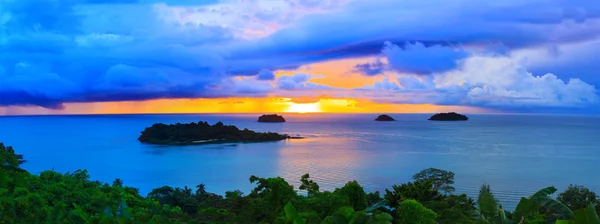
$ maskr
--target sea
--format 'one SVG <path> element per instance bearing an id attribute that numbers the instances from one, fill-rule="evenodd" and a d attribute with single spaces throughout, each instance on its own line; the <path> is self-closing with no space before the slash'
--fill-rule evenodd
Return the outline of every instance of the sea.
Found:
<path id="1" fill-rule="evenodd" d="M 560 192 L 571 184 L 583 185 L 600 194 L 600 116 L 473 114 L 468 121 L 444 122 L 427 120 L 431 114 L 390 114 L 398 121 L 390 122 L 375 122 L 376 114 L 284 114 L 286 123 L 260 123 L 256 121 L 259 114 L 163 114 L 159 115 L 96 115 L 8 116 L 0 117 L 0 142 L 14 147 L 17 153 L 23 154 L 27 162 L 21 166 L 33 173 L 52 169 L 63 173 L 83 169 L 87 170 L 92 179 L 110 183 L 116 178 L 122 179 L 125 185 L 139 188 L 141 194 L 145 195 L 155 188 L 167 185 L 174 187 L 192 187 L 204 183 L 208 191 L 220 194 L 234 189 L 247 193 L 255 186 L 248 181 L 251 175 L 262 177 L 282 177 L 297 188 L 302 175 L 306 173 L 321 186 L 322 190 L 335 190 L 349 181 L 356 180 L 369 192 L 378 191 L 383 192 L 393 186 L 412 181 L 412 175 L 424 169 L 432 167 L 454 172 L 456 193 L 464 193 L 476 198 L 481 185 L 487 183 L 501 204 L 508 209 L 514 208 L 520 199 L 544 187 L 555 186 Z M 159 146 L 140 143 L 137 139 L 144 128 L 156 123 L 186 123 L 199 121 L 219 122 L 253 130 L 277 132 L 306 138 L 262 143 L 248 143 L 181 146 Z"/>

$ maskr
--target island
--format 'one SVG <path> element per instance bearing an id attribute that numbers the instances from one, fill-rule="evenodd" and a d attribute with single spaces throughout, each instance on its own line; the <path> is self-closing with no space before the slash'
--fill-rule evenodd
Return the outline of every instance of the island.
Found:
<path id="1" fill-rule="evenodd" d="M 221 122 L 211 125 L 206 122 L 201 122 L 195 123 L 195 122 L 184 124 L 181 123 L 171 124 L 156 123 L 142 131 L 138 140 L 143 143 L 167 145 L 189 145 L 196 144 L 219 143 L 244 142 L 258 142 L 275 141 L 287 139 L 297 139 L 302 137 L 292 137 L 287 135 L 271 132 L 257 132 L 246 129 L 241 130 L 235 126 L 231 125 L 225 125 Z"/>
<path id="2" fill-rule="evenodd" d="M 388 115 L 387 115 L 383 114 L 385 115 L 380 115 L 374 120 L 377 121 L 395 121 L 395 119 Z"/>
<path id="3" fill-rule="evenodd" d="M 286 121 L 283 116 L 275 114 L 270 114 L 266 115 L 263 115 L 258 118 L 258 122 L 286 122 Z"/>
<path id="4" fill-rule="evenodd" d="M 430 117 L 428 120 L 437 121 L 467 121 L 468 119 L 468 117 L 464 115 L 453 112 L 449 112 L 451 113 L 438 113 Z"/>

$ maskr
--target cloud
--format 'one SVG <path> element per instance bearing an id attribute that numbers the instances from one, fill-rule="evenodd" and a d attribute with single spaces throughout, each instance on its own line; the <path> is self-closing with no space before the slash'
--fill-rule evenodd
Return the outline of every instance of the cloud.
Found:
<path id="1" fill-rule="evenodd" d="M 460 44 L 467 46 L 496 43 L 501 43 L 512 49 L 533 47 L 546 45 L 579 42 L 598 38 L 600 34 L 600 8 L 591 1 L 546 1 L 538 0 L 531 2 L 513 0 L 503 1 L 502 5 L 477 0 L 424 1 L 410 0 L 400 2 L 392 0 L 379 0 L 377 1 L 354 1 L 345 5 L 343 9 L 330 13 L 308 16 L 299 20 L 292 26 L 277 30 L 270 36 L 245 43 L 240 43 L 232 50 L 237 59 L 277 59 L 286 58 L 285 66 L 298 66 L 302 64 L 345 57 L 356 57 L 378 54 L 382 43 L 389 41 L 393 43 L 403 43 L 398 47 L 403 48 L 405 42 L 420 42 L 426 47 L 434 45 L 449 46 Z M 440 64 L 438 69 L 449 67 Z"/>
<path id="2" fill-rule="evenodd" d="M 394 71 L 402 73 L 424 75 L 447 71 L 456 68 L 458 61 L 467 57 L 472 53 L 467 51 L 461 47 L 453 47 L 445 45 L 436 45 L 426 46 L 421 42 L 417 42 L 413 43 L 407 42 L 399 46 L 388 41 L 385 41 L 381 52 L 374 62 L 368 63 L 358 64 L 354 67 L 353 72 L 357 72 L 367 76 L 373 76 L 382 74 L 387 71 Z M 504 53 L 501 49 L 493 45 L 478 51 L 496 54 Z M 386 62 L 381 62 L 384 58 Z"/>
<path id="3" fill-rule="evenodd" d="M 461 49 L 454 49 L 447 46 L 442 46 L 438 45 L 427 47 L 419 42 L 413 44 L 407 43 L 402 48 L 389 42 L 385 42 L 382 54 L 386 56 L 389 63 L 390 68 L 401 73 L 420 74 L 425 75 L 447 71 L 456 68 L 458 60 L 465 58 L 469 55 L 467 52 Z"/>
<path id="4" fill-rule="evenodd" d="M 600 6 L 592 1 L 524 1 L 510 0 L 497 4 L 473 0 L 457 0 L 428 2 L 413 0 L 400 1 L 386 0 L 368 1 L 338 0 L 324 1 L 302 0 L 271 1 L 131 0 L 0 1 L 0 106 L 29 105 L 57 109 L 70 102 L 142 100 L 168 98 L 206 98 L 243 96 L 258 97 L 275 95 L 312 96 L 326 93 L 330 95 L 364 97 L 386 101 L 494 106 L 552 105 L 563 106 L 595 105 L 597 98 L 595 86 L 600 85 L 595 50 L 600 33 Z M 359 90 L 338 89 L 319 83 L 317 75 L 299 73 L 277 77 L 273 73 L 281 69 L 292 69 L 311 63 L 377 55 L 381 60 L 340 69 L 352 70 L 367 75 L 388 78 Z M 519 55 L 529 60 L 517 60 Z"/>
<path id="5" fill-rule="evenodd" d="M 399 77 L 398 77 L 397 81 L 401 86 L 403 90 L 410 91 L 425 90 L 433 88 L 435 88 L 435 83 L 432 77 L 427 77 L 411 75 L 403 75 Z"/>
<path id="6" fill-rule="evenodd" d="M 271 70 L 263 69 L 261 70 L 260 70 L 257 76 L 257 79 L 262 80 L 273 80 L 275 79 L 275 75 Z"/>
<path id="7" fill-rule="evenodd" d="M 0 85 L 9 86 L 0 90 L 0 105 L 34 105 L 60 109 L 64 102 L 140 100 L 156 98 L 171 98 L 233 96 L 237 94 L 255 93 L 260 91 L 247 85 L 237 84 L 233 90 L 225 89 L 231 82 L 226 82 L 239 71 L 253 71 L 251 75 L 256 75 L 260 68 L 285 67 L 285 60 L 278 63 L 233 63 L 230 49 L 226 47 L 235 43 L 262 37 L 306 15 L 326 12 L 344 3 L 344 1 L 333 1 L 329 4 L 315 4 L 303 1 L 273 2 L 250 1 L 241 3 L 193 0 L 182 1 L 164 0 L 86 0 L 44 1 L 3 1 L 0 11 L 0 64 L 4 74 L 0 79 Z M 44 71 L 38 75 L 32 73 L 26 77 L 15 72 L 18 64 L 26 64 Z M 272 74 L 264 73 L 259 75 L 261 80 L 273 79 Z M 261 84 L 259 89 L 266 90 L 265 86 Z M 298 7 L 302 7 L 303 12 L 297 12 Z M 214 89 L 223 89 L 216 94 Z M 47 86 L 40 83 L 53 84 Z"/>
<path id="8" fill-rule="evenodd" d="M 600 100 L 597 88 L 579 79 L 560 80 L 556 75 L 549 73 L 542 75 L 534 75 L 523 66 L 523 61 L 517 58 L 506 56 L 475 55 L 468 58 L 461 60 L 457 68 L 446 72 L 435 73 L 430 76 L 398 75 L 398 84 L 391 81 L 387 78 L 379 82 L 357 89 L 362 91 L 367 90 L 373 91 L 370 95 L 380 102 L 397 103 L 429 103 L 443 105 L 463 105 L 520 110 L 524 108 L 536 107 L 540 108 L 581 107 L 587 107 L 598 104 Z"/>
<path id="9" fill-rule="evenodd" d="M 462 67 L 458 70 L 449 72 L 441 76 L 436 77 L 436 87 L 441 89 L 452 90 L 463 87 L 468 91 L 465 91 L 471 104 L 480 105 L 521 106 L 526 105 L 530 106 L 534 105 L 541 106 L 586 106 L 593 103 L 597 103 L 599 99 L 595 87 L 578 79 L 571 79 L 564 81 L 550 73 L 539 76 L 534 75 L 528 71 L 518 62 L 507 57 L 497 57 L 493 58 L 483 57 L 473 57 L 464 61 Z"/>
<path id="10" fill-rule="evenodd" d="M 382 81 L 374 82 L 374 84 L 370 85 L 368 84 L 363 87 L 358 89 L 365 90 L 373 90 L 392 91 L 399 91 L 401 88 L 398 84 L 389 80 L 389 78 L 384 78 Z"/>
<path id="11" fill-rule="evenodd" d="M 277 85 L 278 89 L 285 90 L 330 90 L 335 89 L 335 88 L 324 85 L 309 82 L 309 80 L 317 76 L 314 75 L 306 74 L 302 73 L 290 75 L 285 75 L 278 77 L 276 87 Z"/>
<path id="12" fill-rule="evenodd" d="M 314 103 L 319 102 L 320 98 L 321 97 L 314 97 L 303 96 L 299 97 L 296 97 L 291 99 L 291 102 L 296 103 Z"/>
<path id="13" fill-rule="evenodd" d="M 375 62 L 371 63 L 358 64 L 355 66 L 353 71 L 356 72 L 360 73 L 367 76 L 373 76 L 377 75 L 382 74 L 387 67 L 387 64 L 385 64 L 379 59 L 378 58 Z"/>
<path id="14" fill-rule="evenodd" d="M 600 40 L 594 40 L 580 43 L 556 46 L 556 45 L 545 48 L 539 48 L 522 50 L 514 52 L 515 56 L 519 58 L 533 73 L 553 73 L 560 77 L 568 79 L 577 78 L 600 87 L 600 54 L 596 49 L 600 48 Z"/>
<path id="15" fill-rule="evenodd" d="M 3 3 L 0 13 L 0 27 L 3 35 L 0 35 L 0 66 L 3 73 L 0 77 L 0 105 L 34 105 L 51 108 L 62 108 L 62 103 L 71 102 L 139 100 L 161 98 L 214 97 L 209 88 L 220 83 L 224 78 L 221 66 L 222 58 L 210 44 L 217 44 L 233 40 L 229 30 L 218 26 L 169 24 L 158 15 L 157 8 L 151 5 L 114 5 L 102 5 L 126 2 L 95 1 L 93 5 L 86 5 L 84 1 L 11 1 Z M 31 11 L 42 11 L 45 13 L 28 13 Z M 222 97 L 233 93 L 223 92 Z"/>

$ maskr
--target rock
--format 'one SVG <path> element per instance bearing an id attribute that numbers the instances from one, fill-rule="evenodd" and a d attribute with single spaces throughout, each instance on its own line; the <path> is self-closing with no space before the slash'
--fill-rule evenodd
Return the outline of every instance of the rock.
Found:
<path id="1" fill-rule="evenodd" d="M 430 117 L 428 120 L 439 121 L 464 121 L 468 120 L 468 117 L 464 115 L 453 112 L 449 112 L 451 113 L 438 113 Z"/>
<path id="2" fill-rule="evenodd" d="M 395 119 L 389 116 L 384 114 L 385 115 L 380 115 L 374 120 L 377 121 L 395 121 Z"/>
<path id="3" fill-rule="evenodd" d="M 275 114 L 271 114 L 267 115 L 262 115 L 258 118 L 258 122 L 286 122 L 286 121 L 283 116 Z"/>

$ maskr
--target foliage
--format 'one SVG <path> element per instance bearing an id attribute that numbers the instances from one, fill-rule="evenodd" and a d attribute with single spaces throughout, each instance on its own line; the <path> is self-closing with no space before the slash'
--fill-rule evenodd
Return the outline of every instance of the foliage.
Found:
<path id="1" fill-rule="evenodd" d="M 417 201 L 412 199 L 402 201 L 398 208 L 399 217 L 397 223 L 418 223 L 427 224 L 436 223 L 435 217 L 437 216 L 435 212 L 427 208 Z"/>
<path id="2" fill-rule="evenodd" d="M 437 221 L 442 224 L 447 223 L 461 223 L 465 224 L 470 223 L 474 223 L 476 217 L 474 213 L 475 207 L 475 201 L 471 198 L 469 198 L 465 193 L 460 195 L 450 195 L 442 200 L 438 201 L 431 207 L 438 215 Z"/>
<path id="3" fill-rule="evenodd" d="M 138 189 L 129 187 L 120 179 L 116 179 L 110 184 L 90 180 L 86 170 L 78 170 L 64 174 L 53 171 L 46 171 L 33 175 L 19 167 L 24 161 L 22 155 L 16 154 L 12 147 L 6 147 L 0 143 L 0 158 L 3 165 L 0 169 L 0 223 L 185 223 L 196 224 L 203 223 L 218 224 L 241 223 L 300 224 L 337 224 L 448 223 L 555 223 L 576 224 L 583 223 L 600 224 L 590 196 L 593 192 L 575 186 L 560 194 L 559 199 L 574 207 L 581 201 L 579 193 L 583 192 L 584 198 L 589 201 L 588 205 L 573 211 L 563 204 L 549 197 L 557 190 L 553 187 L 545 188 L 520 201 L 514 214 L 504 210 L 494 196 L 489 185 L 482 186 L 477 203 L 466 195 L 442 194 L 434 186 L 435 178 L 420 176 L 415 181 L 393 186 L 391 190 L 386 189 L 383 200 L 378 192 L 368 193 L 354 180 L 333 191 L 319 191 L 319 185 L 306 174 L 301 177 L 301 189 L 308 191 L 308 196 L 298 195 L 290 184 L 280 177 L 264 178 L 253 176 L 248 179 L 257 186 L 247 195 L 238 190 L 225 192 L 225 197 L 207 192 L 204 184 L 198 184 L 195 189 L 164 186 L 154 189 L 145 197 L 139 195 Z M 438 173 L 450 173 L 437 169 Z M 428 173 L 430 169 L 420 173 Z"/>
<path id="4" fill-rule="evenodd" d="M 491 220 L 497 217 L 498 215 L 497 210 L 498 212 L 498 200 L 496 200 L 491 190 L 491 187 L 487 184 L 483 184 L 480 189 L 480 190 L 477 202 L 479 209 L 480 215 L 484 217 L 484 219 Z"/>
<path id="5" fill-rule="evenodd" d="M 335 193 L 346 196 L 348 199 L 351 206 L 354 210 L 363 210 L 367 208 L 367 205 L 366 194 L 362 186 L 357 183 L 359 182 L 355 181 L 351 181 L 346 184 L 340 189 L 336 189 L 334 192 Z"/>
<path id="6" fill-rule="evenodd" d="M 433 189 L 433 185 L 432 181 L 417 181 L 401 184 L 400 186 L 396 185 L 392 186 L 392 191 L 385 189 L 386 192 L 383 198 L 387 201 L 389 206 L 393 208 L 397 207 L 402 201 L 409 199 L 414 199 L 422 203 L 426 203 L 430 201 L 434 201 L 439 200 L 443 197 L 438 191 Z"/>
<path id="7" fill-rule="evenodd" d="M 464 115 L 456 113 L 457 112 L 452 112 L 448 113 L 439 113 L 432 116 L 427 120 L 440 121 L 464 121 L 468 120 L 468 117 Z"/>
<path id="8" fill-rule="evenodd" d="M 309 179 L 310 177 L 309 173 L 305 174 L 301 177 L 301 183 L 302 183 L 299 187 L 300 190 L 306 190 L 308 195 L 308 196 L 312 196 L 316 193 L 319 192 L 319 185 L 315 182 L 314 181 Z"/>
<path id="9" fill-rule="evenodd" d="M 514 214 L 513 219 L 521 219 L 526 221 L 531 220 L 537 220 L 536 213 L 544 213 L 545 219 L 548 222 L 553 222 L 557 220 L 564 219 L 570 219 L 573 217 L 573 213 L 568 207 L 556 200 L 549 196 L 557 191 L 556 187 L 551 186 L 540 190 L 536 192 L 527 198 L 522 198 L 516 208 Z"/>
<path id="10" fill-rule="evenodd" d="M 263 115 L 262 115 L 258 118 L 258 122 L 286 122 L 286 121 L 283 116 L 275 114 L 265 114 Z"/>
<path id="11" fill-rule="evenodd" d="M 95 181 L 90 181 L 86 170 L 78 170 L 72 173 L 62 174 L 52 171 L 45 171 L 36 176 L 24 171 L 15 172 L 13 168 L 1 167 L 0 172 L 0 223 L 133 223 L 134 219 L 137 223 L 185 223 L 187 219 L 181 210 L 175 207 L 163 206 L 157 201 L 149 198 L 144 198 L 138 195 L 136 190 L 116 185 L 112 186 Z M 5 158 L 18 158 L 12 150 L 7 150 L 4 146 L 0 146 L 0 157 Z M 18 162 L 9 164 L 18 166 Z"/>
<path id="12" fill-rule="evenodd" d="M 558 195 L 557 200 L 569 207 L 570 209 L 575 210 L 585 208 L 590 204 L 596 206 L 596 211 L 600 214 L 600 200 L 597 194 L 584 186 L 576 185 L 570 185 L 566 190 Z"/>
<path id="13" fill-rule="evenodd" d="M 427 182 L 425 181 L 431 181 L 433 186 L 434 190 L 443 192 L 448 193 L 454 192 L 455 188 L 452 186 L 454 183 L 454 178 L 455 174 L 452 172 L 439 169 L 435 168 L 428 168 L 412 176 L 415 181 Z"/>
<path id="14" fill-rule="evenodd" d="M 221 142 L 250 142 L 273 141 L 286 139 L 288 135 L 283 135 L 276 133 L 269 132 L 265 133 L 252 131 L 247 129 L 241 130 L 232 125 L 225 125 L 221 122 L 211 125 L 206 122 L 191 123 L 183 124 L 179 123 L 167 125 L 162 123 L 158 123 L 154 124 L 150 127 L 145 128 L 138 139 L 140 142 L 156 144 L 199 144 Z"/>
<path id="15" fill-rule="evenodd" d="M 384 199 L 381 197 L 381 193 L 378 191 L 374 191 L 376 192 L 371 192 L 367 193 L 366 197 L 367 203 L 367 204 L 372 205 L 380 202 Z"/>
<path id="16" fill-rule="evenodd" d="M 574 218 L 572 221 L 576 224 L 583 223 L 596 224 L 600 224 L 600 219 L 597 214 L 593 205 L 589 204 L 588 206 L 583 208 L 576 211 L 574 211 Z"/>
<path id="17" fill-rule="evenodd" d="M 295 207 L 294 207 L 289 201 L 284 208 L 285 213 L 287 218 L 293 222 L 293 224 L 304 224 L 305 222 L 303 218 L 299 215 Z"/>

